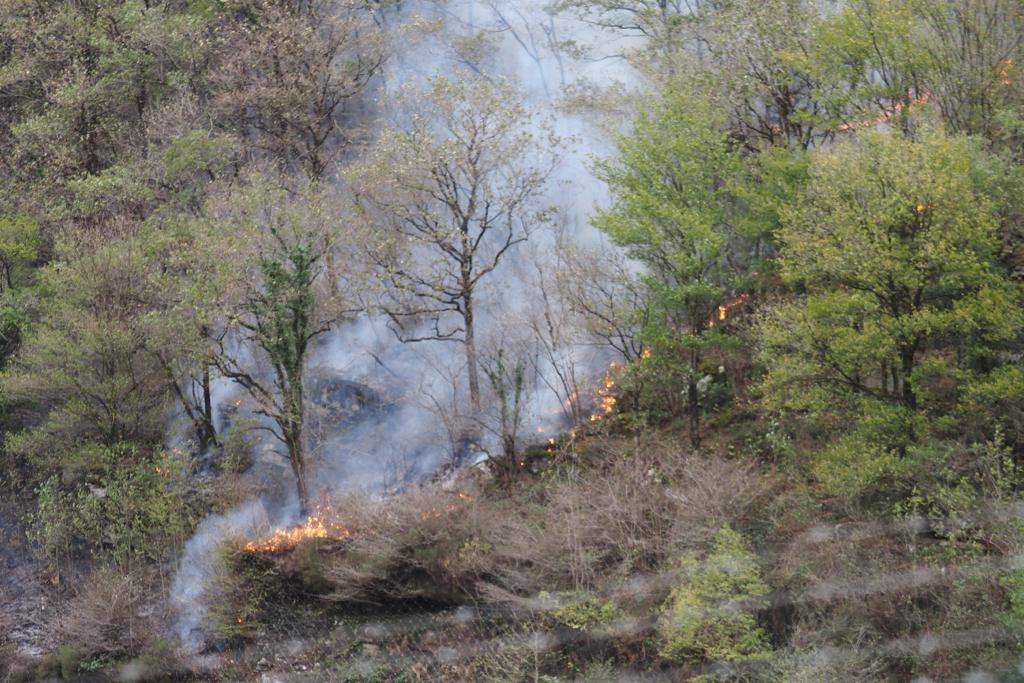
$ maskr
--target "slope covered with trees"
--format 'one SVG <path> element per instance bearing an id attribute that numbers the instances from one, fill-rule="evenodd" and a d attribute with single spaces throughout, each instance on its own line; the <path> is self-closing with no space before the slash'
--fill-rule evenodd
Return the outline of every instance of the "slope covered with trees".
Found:
<path id="1" fill-rule="evenodd" d="M 1024 308 L 1024 9 L 1018 0 L 733 0 L 687 3 L 633 1 L 356 3 L 349 0 L 0 0 L 0 680 L 351 680 L 808 680 L 1018 680 L 1024 639 Z M 570 78 L 594 64 L 614 64 L 625 79 Z"/>

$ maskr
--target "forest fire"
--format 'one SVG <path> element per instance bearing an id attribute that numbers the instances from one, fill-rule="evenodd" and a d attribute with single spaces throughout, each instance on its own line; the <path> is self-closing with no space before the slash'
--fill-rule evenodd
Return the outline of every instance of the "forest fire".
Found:
<path id="1" fill-rule="evenodd" d="M 596 392 L 594 398 L 595 408 L 590 417 L 590 421 L 594 422 L 605 418 L 614 412 L 618 400 L 615 395 L 616 391 L 617 382 L 614 375 L 622 371 L 622 365 L 613 361 L 610 363 L 609 368 L 604 377 L 601 385 Z"/>
<path id="2" fill-rule="evenodd" d="M 999 73 L 1000 83 L 1005 86 L 1011 85 L 1013 81 L 1012 74 L 1015 64 L 1015 60 L 1012 58 L 1008 58 L 1001 63 Z"/>
<path id="3" fill-rule="evenodd" d="M 279 528 L 266 538 L 247 543 L 244 547 L 245 552 L 272 554 L 287 551 L 296 547 L 300 542 L 310 539 L 319 539 L 342 540 L 351 536 L 353 532 L 347 528 L 329 519 L 333 512 L 329 506 L 317 507 L 316 512 L 308 517 L 303 524 L 287 529 Z"/>
<path id="4" fill-rule="evenodd" d="M 731 310 L 740 306 L 746 302 L 749 298 L 749 294 L 743 293 L 734 298 L 718 306 L 718 321 L 725 321 L 728 317 Z"/>
<path id="5" fill-rule="evenodd" d="M 727 300 L 718 306 L 717 312 L 709 322 L 709 327 L 714 327 L 717 323 L 726 321 L 730 316 L 733 310 L 743 305 L 749 298 L 749 294 L 742 293 Z"/>
<path id="6" fill-rule="evenodd" d="M 423 520 L 437 518 L 457 510 L 465 503 L 473 502 L 475 498 L 461 491 L 457 492 L 458 501 L 448 504 L 441 508 L 433 508 L 420 514 L 420 519 Z"/>
<path id="7" fill-rule="evenodd" d="M 275 554 L 287 552 L 295 548 L 304 541 L 318 539 L 340 541 L 352 537 L 356 532 L 331 519 L 335 514 L 330 505 L 318 506 L 315 513 L 308 516 L 304 523 L 290 528 L 279 528 L 265 538 L 248 542 L 242 547 L 246 553 Z M 420 520 L 437 518 L 459 509 L 464 505 L 474 501 L 474 497 L 459 490 L 456 494 L 458 500 L 441 507 L 435 507 L 420 514 Z"/>
<path id="8" fill-rule="evenodd" d="M 838 130 L 843 131 L 851 131 L 860 128 L 865 128 L 888 123 L 905 108 L 902 102 L 897 102 L 892 111 L 887 111 L 883 110 L 879 115 L 874 118 L 865 120 L 844 122 L 838 126 Z M 924 92 L 919 95 L 913 96 L 906 108 L 908 113 L 928 103 L 930 96 L 929 92 Z M 908 97 L 912 94 L 908 92 Z"/>

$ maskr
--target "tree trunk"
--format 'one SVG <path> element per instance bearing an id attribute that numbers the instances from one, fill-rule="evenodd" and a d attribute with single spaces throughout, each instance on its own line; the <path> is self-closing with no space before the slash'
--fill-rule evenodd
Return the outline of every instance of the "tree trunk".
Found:
<path id="1" fill-rule="evenodd" d="M 917 404 L 916 396 L 911 383 L 911 375 L 914 369 L 915 361 L 915 346 L 904 348 L 901 352 L 901 368 L 902 372 L 901 383 L 901 397 L 905 406 L 912 410 L 917 410 Z"/>
<path id="2" fill-rule="evenodd" d="M 310 513 L 309 496 L 303 440 L 303 432 L 304 414 L 302 378 L 301 373 L 302 363 L 300 359 L 297 371 L 291 373 L 285 386 L 284 408 L 285 412 L 281 426 L 288 452 L 288 456 L 296 481 L 297 493 L 301 515 L 307 517 Z M 303 358 L 305 353 L 300 353 L 298 357 Z"/>
<path id="3" fill-rule="evenodd" d="M 481 399 L 479 381 L 477 350 L 475 342 L 474 317 L 472 294 L 471 289 L 465 288 L 463 295 L 464 308 L 463 315 L 465 330 L 465 345 L 470 401 L 474 419 L 478 417 L 481 409 Z"/>
<path id="4" fill-rule="evenodd" d="M 300 515 L 304 517 L 310 514 L 310 502 L 306 475 L 306 471 L 300 426 L 297 430 L 298 434 L 293 432 L 296 427 L 292 427 L 286 437 L 289 459 L 296 482 L 297 493 L 300 510 Z"/>
<path id="5" fill-rule="evenodd" d="M 198 429 L 198 434 L 200 451 L 205 452 L 212 445 L 218 445 L 216 430 L 213 421 L 213 414 L 211 388 L 211 380 L 210 376 L 209 365 L 204 365 L 201 381 L 202 393 L 202 412 Z"/>

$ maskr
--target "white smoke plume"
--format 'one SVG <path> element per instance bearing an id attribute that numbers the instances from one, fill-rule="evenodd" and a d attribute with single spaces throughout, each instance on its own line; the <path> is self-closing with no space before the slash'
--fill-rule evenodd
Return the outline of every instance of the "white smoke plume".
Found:
<path id="1" fill-rule="evenodd" d="M 386 119 L 409 114 L 395 109 L 402 100 L 394 95 L 408 84 L 422 84 L 434 76 L 469 69 L 518 84 L 530 108 L 550 123 L 556 135 L 565 141 L 546 195 L 536 201 L 556 207 L 558 232 L 533 234 L 530 243 L 495 271 L 481 301 L 482 348 L 513 343 L 531 359 L 524 432 L 529 435 L 541 429 L 548 433 L 564 423 L 565 380 L 554 370 L 570 368 L 575 382 L 596 381 L 610 354 L 561 329 L 558 342 L 539 350 L 528 324 L 538 301 L 546 301 L 559 325 L 569 324 L 560 304 L 545 295 L 557 265 L 557 250 L 566 240 L 590 247 L 603 245 L 602 238 L 587 220 L 593 208 L 606 199 L 605 189 L 590 171 L 591 158 L 611 153 L 606 134 L 580 108 L 568 106 L 572 93 L 595 88 L 628 88 L 637 78 L 623 60 L 581 56 L 577 46 L 598 42 L 593 28 L 533 0 L 500 0 L 437 2 L 420 0 L 385 17 L 393 27 L 416 21 L 438 27 L 414 41 L 396 41 L 396 52 L 375 87 L 378 115 Z M 348 421 L 329 413 L 313 420 L 313 494 L 358 489 L 381 494 L 421 481 L 457 455 L 461 444 L 444 419 L 457 403 L 463 365 L 457 343 L 402 344 L 382 320 L 364 317 L 320 339 L 308 364 L 314 393 L 320 388 L 339 403 L 357 400 L 356 417 Z M 215 549 L 225 538 L 250 535 L 297 522 L 298 506 L 291 485 L 282 485 L 278 494 L 251 501 L 223 515 L 210 515 L 187 544 L 171 592 L 179 616 L 176 631 L 186 649 L 196 651 L 203 645 L 204 594 L 215 566 Z M 250 477 L 287 484 L 287 467 L 273 467 L 271 458 L 256 457 Z M 218 424 L 226 420 L 225 405 L 235 397 L 229 382 L 216 385 Z M 605 46 L 608 53 L 623 52 L 622 45 Z"/>

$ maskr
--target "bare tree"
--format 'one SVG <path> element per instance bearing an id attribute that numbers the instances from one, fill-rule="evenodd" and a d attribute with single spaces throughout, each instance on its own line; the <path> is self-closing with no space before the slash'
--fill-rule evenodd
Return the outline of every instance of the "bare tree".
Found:
<path id="1" fill-rule="evenodd" d="M 415 99 L 417 112 L 407 123 L 387 128 L 356 175 L 361 209 L 369 221 L 384 228 L 391 239 L 386 248 L 374 252 L 380 276 L 386 284 L 381 305 L 399 338 L 405 342 L 450 341 L 463 345 L 472 412 L 479 413 L 481 401 L 477 339 L 477 311 L 479 290 L 504 259 L 549 217 L 549 211 L 538 206 L 537 200 L 553 167 L 554 158 L 550 151 L 555 142 L 544 127 L 536 127 L 519 94 L 510 85 L 462 72 L 452 79 L 437 77 L 426 90 L 415 89 L 406 95 Z"/>
<path id="2" fill-rule="evenodd" d="M 216 77 L 219 81 L 218 109 L 280 164 L 299 167 L 312 179 L 322 179 L 345 142 L 343 116 L 381 67 L 389 54 L 385 35 L 375 21 L 373 4 L 351 0 L 313 0 L 297 3 L 274 0 L 247 0 L 242 7 L 249 20 L 233 24 L 234 34 L 229 37 L 233 50 Z"/>
<path id="3" fill-rule="evenodd" d="M 644 347 L 640 334 L 650 315 L 646 288 L 620 251 L 610 248 L 592 249 L 564 244 L 559 250 L 560 257 L 558 270 L 559 291 L 569 309 L 577 316 L 590 344 L 609 347 L 628 363 L 641 357 Z"/>

